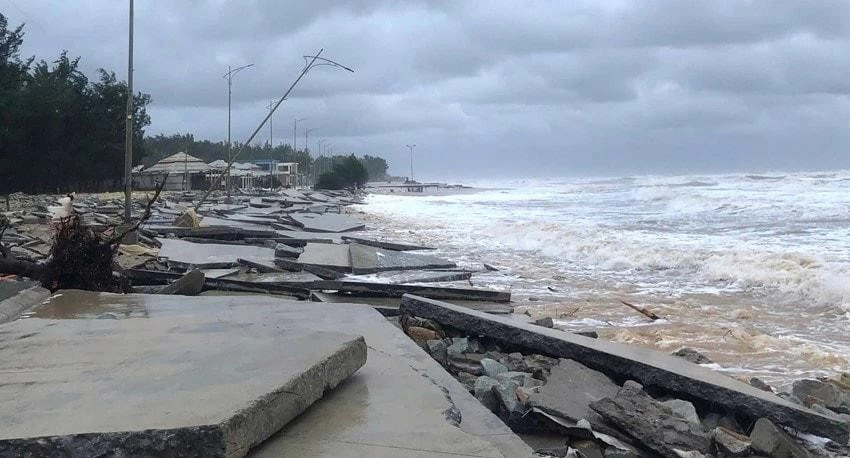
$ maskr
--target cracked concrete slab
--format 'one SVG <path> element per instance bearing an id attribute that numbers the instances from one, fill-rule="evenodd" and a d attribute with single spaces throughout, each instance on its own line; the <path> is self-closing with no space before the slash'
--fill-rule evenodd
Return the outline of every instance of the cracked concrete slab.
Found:
<path id="1" fill-rule="evenodd" d="M 235 245 L 204 243 L 196 243 L 179 240 L 162 238 L 157 240 L 162 243 L 158 256 L 168 258 L 168 263 L 182 267 L 193 266 L 200 268 L 224 268 L 236 265 L 238 259 L 245 259 L 254 262 L 272 265 L 275 258 L 274 249 L 245 245 Z"/>
<path id="2" fill-rule="evenodd" d="M 308 243 L 304 248 L 303 253 L 298 257 L 297 262 L 308 265 L 318 266 L 339 271 L 351 272 L 351 260 L 349 252 L 349 245 L 342 245 L 318 243 Z"/>
<path id="3" fill-rule="evenodd" d="M 293 220 L 306 231 L 311 232 L 319 232 L 338 233 L 365 229 L 365 224 L 341 214 L 330 214 L 326 213 L 322 214 L 312 213 L 292 213 L 289 217 Z"/>
<path id="4" fill-rule="evenodd" d="M 354 274 L 366 274 L 385 271 L 402 270 L 419 270 L 449 268 L 458 267 L 453 262 L 430 255 L 416 254 L 384 249 L 376 247 L 352 243 L 350 249 L 350 262 Z"/>
<path id="5" fill-rule="evenodd" d="M 287 314 L 287 302 L 261 297 L 173 297 L 154 295 L 121 295 L 64 290 L 28 317 L 0 326 L 0 380 L 0 426 L 0 456 L 101 456 L 119 454 L 130 456 L 244 456 L 250 448 L 265 440 L 366 363 L 366 344 L 361 336 L 302 326 L 300 320 L 327 319 L 331 315 L 304 310 L 297 321 Z"/>

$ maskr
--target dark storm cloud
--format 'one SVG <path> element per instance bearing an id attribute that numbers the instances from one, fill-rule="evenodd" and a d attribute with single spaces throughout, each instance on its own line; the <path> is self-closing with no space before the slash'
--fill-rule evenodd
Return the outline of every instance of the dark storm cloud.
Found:
<path id="1" fill-rule="evenodd" d="M 407 143 L 417 143 L 417 168 L 426 176 L 601 174 L 707 170 L 847 167 L 849 138 L 845 124 L 850 111 L 850 5 L 840 1 L 745 1 L 727 2 L 629 1 L 381 1 L 377 0 L 292 2 L 269 0 L 136 1 L 136 87 L 153 95 L 151 133 L 189 132 L 215 140 L 226 137 L 226 83 L 221 77 L 229 65 L 256 64 L 234 79 L 234 138 L 245 138 L 263 116 L 268 100 L 283 93 L 303 65 L 302 55 L 324 48 L 327 56 L 357 69 L 354 74 L 316 67 L 275 116 L 275 141 L 292 142 L 292 118 L 307 117 L 303 127 L 319 128 L 309 137 L 312 149 L 321 137 L 338 151 L 385 154 L 397 174 L 407 171 Z M 98 66 L 114 70 L 123 79 L 126 74 L 126 1 L 108 0 L 71 2 L 0 0 L 0 7 L 12 24 L 27 22 L 25 52 L 50 61 L 62 49 L 83 57 L 83 67 L 90 76 Z"/>

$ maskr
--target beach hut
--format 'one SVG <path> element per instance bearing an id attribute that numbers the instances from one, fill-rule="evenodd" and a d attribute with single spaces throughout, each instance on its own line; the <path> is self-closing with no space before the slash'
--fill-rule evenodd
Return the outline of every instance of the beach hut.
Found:
<path id="1" fill-rule="evenodd" d="M 210 169 L 209 165 L 200 159 L 182 152 L 178 152 L 161 160 L 152 166 L 142 170 L 138 174 L 138 189 L 153 189 L 167 176 L 164 190 L 182 190 L 203 189 L 205 185 L 205 173 Z"/>

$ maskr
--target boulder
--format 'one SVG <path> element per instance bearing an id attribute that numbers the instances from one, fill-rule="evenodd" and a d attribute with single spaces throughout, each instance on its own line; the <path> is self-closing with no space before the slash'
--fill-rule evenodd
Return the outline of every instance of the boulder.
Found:
<path id="1" fill-rule="evenodd" d="M 545 318 L 540 318 L 533 321 L 532 322 L 533 324 L 544 327 L 548 328 L 552 328 L 554 327 L 554 323 L 552 318 L 550 317 L 543 317 Z"/>
<path id="2" fill-rule="evenodd" d="M 469 347 L 468 339 L 464 337 L 462 338 L 452 338 L 452 344 L 448 346 L 447 350 L 448 356 L 457 356 L 462 354 L 468 351 Z"/>
<path id="3" fill-rule="evenodd" d="M 793 440 L 786 432 L 775 425 L 769 420 L 765 418 L 760 418 L 757 421 L 750 435 L 752 448 L 754 452 L 760 453 L 772 458 L 805 458 L 809 457 L 809 453 Z"/>
<path id="4" fill-rule="evenodd" d="M 678 399 L 673 399 L 662 402 L 662 404 L 668 407 L 675 414 L 683 418 L 696 425 L 702 426 L 702 424 L 694 406 L 690 402 Z"/>
<path id="5" fill-rule="evenodd" d="M 717 451 L 722 453 L 726 456 L 731 457 L 741 457 L 749 455 L 750 451 L 751 442 L 749 437 L 721 427 L 717 427 L 712 431 L 711 436 Z"/>
<path id="6" fill-rule="evenodd" d="M 679 357 L 696 364 L 709 364 L 713 362 L 712 360 L 698 351 L 694 349 L 686 347 L 678 350 L 672 353 L 673 356 Z"/>
<path id="7" fill-rule="evenodd" d="M 529 374 L 525 372 L 508 371 L 503 373 L 498 374 L 494 377 L 500 380 L 512 380 L 520 386 L 525 387 L 532 387 L 539 386 L 543 385 L 543 382 L 534 378 Z"/>
<path id="8" fill-rule="evenodd" d="M 474 387 L 478 377 L 470 373 L 461 371 L 456 376 L 457 380 L 470 392 L 474 392 Z"/>
<path id="9" fill-rule="evenodd" d="M 415 326 L 411 326 L 405 329 L 408 336 L 418 344 L 423 345 L 430 340 L 435 340 L 439 339 L 439 334 L 435 331 L 431 329 Z"/>
<path id="10" fill-rule="evenodd" d="M 709 452 L 710 442 L 708 435 L 702 428 L 676 415 L 666 406 L 652 398 L 644 392 L 642 385 L 632 381 L 627 381 L 614 398 L 606 398 L 590 403 L 590 408 L 601 415 L 606 420 L 628 434 L 647 448 L 665 457 L 677 458 L 692 451 L 704 454 Z"/>
<path id="11" fill-rule="evenodd" d="M 434 339 L 426 341 L 427 350 L 432 357 L 436 360 L 442 363 L 445 363 L 447 359 L 447 349 L 448 347 L 445 341 L 441 339 Z"/>
<path id="12" fill-rule="evenodd" d="M 815 404 L 819 404 L 831 409 L 837 409 L 841 407 L 842 401 L 841 391 L 833 384 L 812 379 L 802 379 L 794 382 L 792 386 L 792 394 L 808 406 Z"/>
<path id="13" fill-rule="evenodd" d="M 500 403 L 493 388 L 499 386 L 499 381 L 491 377 L 486 376 L 482 376 L 477 378 L 473 388 L 473 394 L 481 403 L 491 411 L 495 413 L 499 412 L 499 407 Z"/>
<path id="14" fill-rule="evenodd" d="M 202 217 L 195 212 L 191 207 L 183 212 L 174 220 L 173 225 L 177 227 L 192 228 L 199 228 Z"/>
<path id="15" fill-rule="evenodd" d="M 760 379 L 755 377 L 754 377 L 749 380 L 750 385 L 761 390 L 768 392 L 773 392 L 773 390 L 770 386 Z"/>
<path id="16" fill-rule="evenodd" d="M 478 341 L 474 339 L 469 339 L 468 342 L 468 352 L 479 354 L 477 353 L 484 353 L 484 348 L 482 344 Z"/>
<path id="17" fill-rule="evenodd" d="M 508 372 L 508 368 L 504 365 L 492 359 L 488 358 L 485 358 L 480 361 L 481 365 L 485 374 L 490 377 L 494 377 L 499 374 L 503 373 Z"/>
<path id="18" fill-rule="evenodd" d="M 523 405 L 519 401 L 516 392 L 519 387 L 517 383 L 511 380 L 502 380 L 491 388 L 491 389 L 496 396 L 507 415 L 510 416 L 513 414 L 522 414 L 525 410 Z"/>
<path id="19" fill-rule="evenodd" d="M 509 371 L 517 371 L 524 372 L 528 370 L 526 363 L 522 354 L 518 352 L 516 352 L 505 355 L 498 359 L 498 361 L 507 367 Z"/>

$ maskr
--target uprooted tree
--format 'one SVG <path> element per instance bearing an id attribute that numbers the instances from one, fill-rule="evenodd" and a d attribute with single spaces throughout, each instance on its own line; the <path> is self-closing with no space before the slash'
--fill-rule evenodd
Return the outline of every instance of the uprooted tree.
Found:
<path id="1" fill-rule="evenodd" d="M 63 289 L 77 289 L 112 292 L 130 292 L 130 284 L 115 260 L 115 256 L 119 246 L 127 235 L 137 230 L 152 215 L 152 206 L 158 198 L 165 183 L 164 179 L 147 203 L 144 212 L 138 220 L 129 227 L 122 230 L 113 227 L 102 233 L 97 233 L 83 223 L 79 216 L 73 215 L 56 221 L 57 226 L 48 260 L 41 264 L 14 258 L 8 248 L 2 243 L 2 237 L 8 226 L 8 219 L 0 219 L 0 273 L 19 275 L 37 280 L 46 288 L 52 291 Z"/>

